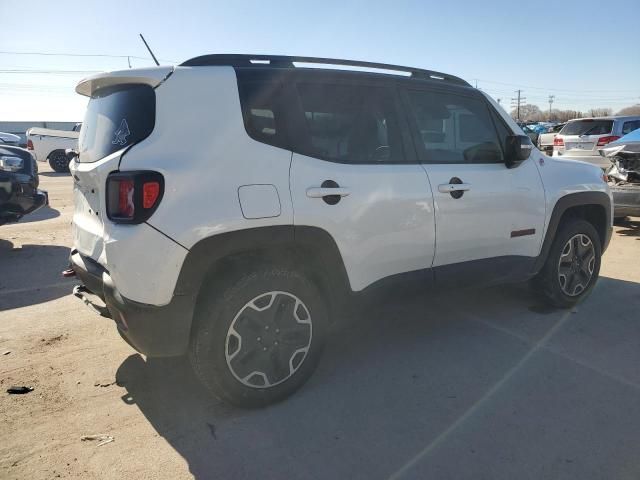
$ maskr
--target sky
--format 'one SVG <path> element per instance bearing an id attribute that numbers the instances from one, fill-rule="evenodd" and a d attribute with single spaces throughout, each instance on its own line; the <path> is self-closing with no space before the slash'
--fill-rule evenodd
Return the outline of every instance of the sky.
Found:
<path id="1" fill-rule="evenodd" d="M 637 36 L 640 0 L 621 0 L 609 5 L 590 0 L 553 2 L 541 1 L 458 1 L 404 0 L 240 1 L 190 0 L 170 1 L 129 1 L 0 0 L 0 110 L 0 120 L 81 121 L 87 100 L 74 92 L 75 83 L 93 72 L 126 69 L 154 65 L 137 34 L 142 32 L 162 64 L 175 64 L 205 53 L 259 53 L 344 58 L 421 67 L 460 76 L 508 106 L 519 88 L 527 101 L 548 110 L 548 95 L 555 95 L 553 108 L 585 110 L 607 106 L 615 110 L 640 102 L 640 54 Z M 70 56 L 23 54 L 35 52 L 74 55 Z"/>

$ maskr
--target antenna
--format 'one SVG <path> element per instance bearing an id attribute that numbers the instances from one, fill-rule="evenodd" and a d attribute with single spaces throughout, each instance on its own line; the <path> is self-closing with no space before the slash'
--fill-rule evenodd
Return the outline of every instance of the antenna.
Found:
<path id="1" fill-rule="evenodd" d="M 139 34 L 140 37 L 144 43 L 150 54 L 157 66 L 159 66 L 160 65 L 158 61 L 150 48 L 142 34 Z"/>

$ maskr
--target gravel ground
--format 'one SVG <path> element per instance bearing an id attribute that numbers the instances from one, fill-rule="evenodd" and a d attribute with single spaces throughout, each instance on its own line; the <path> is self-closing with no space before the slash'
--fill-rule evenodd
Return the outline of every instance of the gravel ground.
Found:
<path id="1" fill-rule="evenodd" d="M 71 177 L 50 172 L 47 165 L 41 167 L 41 187 L 49 191 L 51 205 L 18 223 L 0 228 L 0 478 L 22 479 L 75 478 L 125 479 L 130 478 L 277 478 L 598 479 L 639 479 L 640 471 L 640 219 L 631 219 L 617 228 L 603 262 L 600 281 L 590 298 L 573 311 L 557 311 L 542 307 L 523 285 L 426 296 L 382 299 L 335 327 L 320 367 L 305 387 L 289 400 L 264 410 L 246 411 L 231 408 L 209 398 L 181 359 L 145 359 L 121 341 L 110 321 L 95 315 L 69 294 L 74 282 L 60 277 L 68 254 L 72 210 Z M 104 445 L 81 439 L 82 435 L 107 434 L 115 440 Z M 22 396 L 4 393 L 10 385 L 29 385 L 35 390 Z"/>

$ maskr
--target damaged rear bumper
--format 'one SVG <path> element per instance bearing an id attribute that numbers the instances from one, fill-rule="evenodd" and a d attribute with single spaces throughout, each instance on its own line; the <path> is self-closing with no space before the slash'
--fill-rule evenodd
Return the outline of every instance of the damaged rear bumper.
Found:
<path id="1" fill-rule="evenodd" d="M 640 184 L 627 184 L 621 185 L 609 185 L 613 196 L 614 206 L 614 218 L 629 216 L 640 216 Z"/>
<path id="2" fill-rule="evenodd" d="M 169 304 L 161 306 L 144 304 L 126 298 L 121 295 L 108 272 L 104 267 L 92 259 L 80 254 L 76 249 L 70 252 L 70 265 L 83 284 L 81 288 L 76 287 L 73 293 L 98 313 L 111 318 L 115 321 L 119 334 L 134 348 L 142 354 L 153 357 L 180 356 L 187 352 L 193 308 L 193 299 L 189 296 L 174 296 Z M 94 294 L 106 304 L 106 308 L 94 304 L 87 294 Z"/>

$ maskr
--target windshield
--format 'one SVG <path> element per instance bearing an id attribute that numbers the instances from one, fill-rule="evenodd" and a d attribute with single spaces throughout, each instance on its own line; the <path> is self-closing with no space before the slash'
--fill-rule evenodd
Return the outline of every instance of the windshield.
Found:
<path id="1" fill-rule="evenodd" d="M 613 125 L 613 120 L 598 120 L 584 119 L 586 120 L 581 120 L 570 122 L 559 132 L 563 135 L 578 135 L 582 136 L 589 135 L 603 135 L 611 133 Z"/>
<path id="2" fill-rule="evenodd" d="M 134 144 L 146 138 L 153 130 L 155 123 L 155 94 L 153 88 L 147 85 L 134 84 L 136 85 L 120 85 L 99 90 L 93 98 L 89 101 L 79 137 L 79 162 L 94 162 L 123 148 Z"/>

